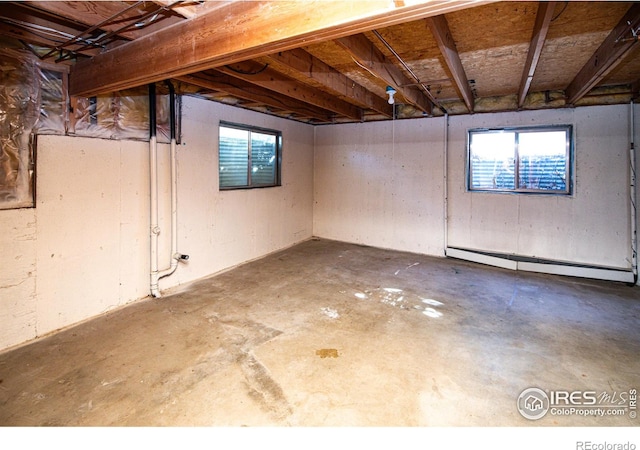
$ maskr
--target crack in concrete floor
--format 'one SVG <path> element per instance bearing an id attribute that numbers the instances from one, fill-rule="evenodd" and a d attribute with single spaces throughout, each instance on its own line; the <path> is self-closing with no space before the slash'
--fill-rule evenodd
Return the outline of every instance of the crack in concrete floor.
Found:
<path id="1" fill-rule="evenodd" d="M 313 240 L 224 273 L 183 286 L 159 299 L 142 301 L 22 347 L 0 354 L 0 426 L 485 426 L 634 426 L 631 418 L 547 417 L 534 424 L 520 416 L 515 407 L 518 396 L 527 387 L 624 390 L 640 385 L 639 290 L 619 284 L 512 272 L 458 261 L 321 240 Z M 318 351 L 336 352 L 324 359 Z"/>

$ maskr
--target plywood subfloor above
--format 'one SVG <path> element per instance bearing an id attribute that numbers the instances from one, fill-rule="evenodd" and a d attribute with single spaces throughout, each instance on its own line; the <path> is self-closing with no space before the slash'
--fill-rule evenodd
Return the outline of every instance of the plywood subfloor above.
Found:
<path id="1" fill-rule="evenodd" d="M 382 1 L 354 2 L 343 0 L 298 2 L 278 0 L 261 2 L 161 2 L 7 2 L 0 4 L 0 36 L 6 45 L 37 55 L 46 63 L 64 65 L 69 72 L 71 95 L 91 96 L 172 79 L 181 92 L 313 124 L 390 120 L 394 114 L 384 107 L 387 85 L 397 90 L 396 119 L 482 112 L 624 103 L 637 98 L 640 75 L 637 45 L 640 28 L 640 4 L 633 2 L 504 2 L 500 1 L 412 2 L 412 6 Z M 224 71 L 224 82 L 212 82 L 210 76 Z M 540 96 L 548 98 L 553 91 L 555 100 L 539 103 Z M 607 95 L 615 87 L 616 95 Z"/>

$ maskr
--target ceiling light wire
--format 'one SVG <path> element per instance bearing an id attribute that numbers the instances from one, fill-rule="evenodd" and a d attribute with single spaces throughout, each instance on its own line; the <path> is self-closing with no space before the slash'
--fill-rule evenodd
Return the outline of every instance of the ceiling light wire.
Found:
<path id="1" fill-rule="evenodd" d="M 428 87 L 423 84 L 416 75 L 401 57 L 392 47 L 382 36 L 377 30 L 372 30 L 372 32 L 385 46 L 396 58 L 402 65 L 409 74 L 414 78 L 417 83 L 424 91 L 427 96 L 433 104 L 446 113 L 446 111 L 439 103 L 435 98 Z"/>
<path id="2" fill-rule="evenodd" d="M 47 27 L 7 18 L 0 18 L 0 22 L 21 28 L 42 38 L 50 41 L 54 43 L 60 43 L 65 42 L 54 38 L 58 37 L 67 39 L 73 35 Z"/>
<path id="3" fill-rule="evenodd" d="M 370 69 L 361 63 L 352 56 L 351 58 L 353 61 L 355 63 L 360 67 L 368 72 L 373 76 L 377 78 L 382 80 L 382 79 L 379 75 L 375 73 Z"/>
<path id="4" fill-rule="evenodd" d="M 565 1 L 564 4 L 564 6 L 560 12 L 554 17 L 550 20 L 550 22 L 554 22 L 556 20 L 563 14 L 567 7 L 569 3 L 569 1 Z"/>

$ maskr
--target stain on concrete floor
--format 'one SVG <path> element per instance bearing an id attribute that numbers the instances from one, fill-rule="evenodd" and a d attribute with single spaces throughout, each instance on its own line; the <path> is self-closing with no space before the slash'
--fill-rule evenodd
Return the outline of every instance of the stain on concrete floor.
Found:
<path id="1" fill-rule="evenodd" d="M 333 349 L 322 349 L 316 350 L 316 355 L 317 355 L 321 358 L 337 358 L 339 355 L 338 351 L 339 350 L 331 348 Z"/>
<path id="2" fill-rule="evenodd" d="M 176 289 L 175 294 L 140 302 L 0 355 L 0 426 L 553 426 L 638 426 L 640 422 L 629 417 L 548 416 L 536 422 L 523 418 L 516 409 L 517 396 L 526 388 L 622 391 L 640 387 L 640 296 L 638 288 L 615 283 L 514 272 L 453 260 L 378 249 L 324 240 L 312 240 L 235 269 Z"/>

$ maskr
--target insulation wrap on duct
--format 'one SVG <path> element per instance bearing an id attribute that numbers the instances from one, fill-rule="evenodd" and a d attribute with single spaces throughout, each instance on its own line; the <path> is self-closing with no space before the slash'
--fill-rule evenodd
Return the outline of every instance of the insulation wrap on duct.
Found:
<path id="1" fill-rule="evenodd" d="M 0 49 L 0 209 L 27 207 L 33 206 L 33 169 L 31 165 L 31 152 L 30 137 L 40 115 L 41 96 L 40 81 L 40 73 L 35 57 L 27 53 L 10 49 Z"/>
<path id="2" fill-rule="evenodd" d="M 66 133 L 68 120 L 69 120 L 66 93 L 63 88 L 63 73 L 51 70 L 40 68 L 39 75 L 40 81 L 41 95 L 40 116 L 36 128 L 37 134 L 55 134 L 62 135 Z"/>
<path id="3" fill-rule="evenodd" d="M 112 139 L 148 140 L 149 100 L 145 89 L 130 89 L 89 98 L 77 97 L 70 102 L 66 89 L 66 67 L 57 71 L 55 66 L 44 64 L 32 53 L 17 49 L 0 49 L 0 209 L 34 207 L 34 156 L 35 148 L 33 136 L 37 134 L 53 134 Z M 170 143 L 169 96 L 160 91 L 157 100 L 157 141 L 164 143 Z"/>
<path id="4" fill-rule="evenodd" d="M 148 140 L 149 104 L 148 96 L 145 89 L 132 89 L 90 98 L 76 98 L 73 110 L 73 125 L 72 133 L 79 136 L 113 139 Z M 160 95 L 157 102 L 158 142 L 169 143 L 169 108 L 167 96 Z"/>

